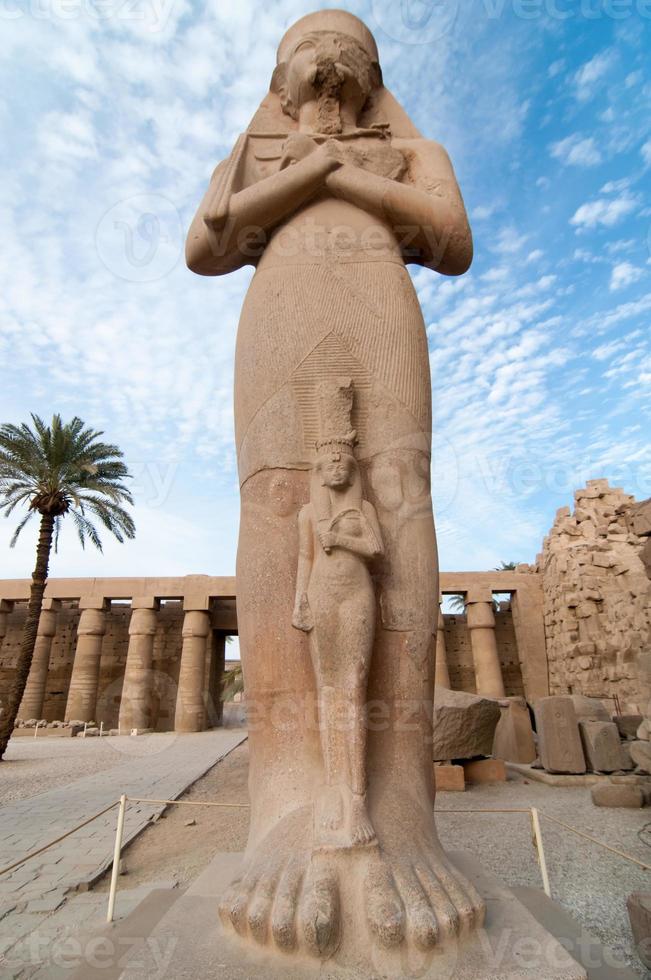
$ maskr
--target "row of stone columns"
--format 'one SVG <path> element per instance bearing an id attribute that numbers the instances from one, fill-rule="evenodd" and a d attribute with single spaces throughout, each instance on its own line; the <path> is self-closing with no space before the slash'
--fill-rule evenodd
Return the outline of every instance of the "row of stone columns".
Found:
<path id="1" fill-rule="evenodd" d="M 124 732 L 152 728 L 153 660 L 159 599 L 146 597 L 132 599 L 129 629 L 129 640 L 119 715 L 119 729 Z M 210 610 L 184 607 L 181 658 L 175 714 L 175 730 L 182 732 L 203 731 L 206 721 L 207 641 L 212 629 Z M 81 611 L 77 631 L 77 642 L 65 713 L 65 720 L 91 721 L 96 718 L 102 644 L 107 625 L 108 601 L 82 598 L 78 603 Z M 32 665 L 19 712 L 20 718 L 40 718 L 42 714 L 52 643 L 56 632 L 59 601 L 46 599 L 41 613 Z M 5 634 L 10 604 L 4 603 L 0 609 L 0 641 Z"/>
<path id="2" fill-rule="evenodd" d="M 492 592 L 478 594 L 473 592 L 466 596 L 467 627 L 470 633 L 471 646 L 475 672 L 476 694 L 498 699 L 506 697 L 495 631 Z M 436 650 L 435 675 L 435 684 L 444 687 L 451 687 L 446 652 L 443 615 L 439 609 Z"/>

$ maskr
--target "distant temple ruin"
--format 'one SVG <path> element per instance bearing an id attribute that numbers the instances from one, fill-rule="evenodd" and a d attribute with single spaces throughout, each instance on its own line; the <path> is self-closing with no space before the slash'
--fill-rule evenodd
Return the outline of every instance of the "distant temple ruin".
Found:
<path id="1" fill-rule="evenodd" d="M 530 703 L 547 694 L 577 693 L 610 700 L 614 711 L 642 711 L 651 697 L 648 663 L 651 658 L 651 587 L 642 558 L 648 531 L 634 498 L 598 479 L 575 493 L 575 511 L 561 507 L 534 565 L 520 565 L 513 571 L 441 573 L 441 595 L 464 595 L 466 614 L 441 614 L 437 641 L 437 680 L 455 689 L 495 696 L 523 695 Z M 102 721 L 105 729 L 197 731 L 221 722 L 221 680 L 225 669 L 225 637 L 238 634 L 235 578 L 194 575 L 177 578 L 50 579 L 32 667 L 20 712 L 21 719 Z M 0 701 L 12 676 L 29 594 L 29 580 L 0 580 Z M 493 596 L 509 599 L 496 603 Z"/>

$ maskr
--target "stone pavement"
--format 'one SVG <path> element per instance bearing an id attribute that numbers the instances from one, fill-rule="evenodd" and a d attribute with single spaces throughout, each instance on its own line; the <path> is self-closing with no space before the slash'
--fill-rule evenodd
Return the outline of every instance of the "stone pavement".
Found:
<path id="1" fill-rule="evenodd" d="M 174 799 L 246 738 L 246 730 L 219 730 L 182 736 L 171 733 L 134 737 L 111 737 L 111 745 L 126 755 L 123 763 L 44 793 L 0 807 L 0 869 L 53 840 L 118 799 L 123 792 L 132 797 Z M 61 906 L 67 892 L 95 881 L 111 865 L 117 818 L 117 806 L 61 842 L 0 878 L 0 976 L 8 976 L 2 968 L 5 955 L 21 939 L 42 925 L 46 916 Z M 125 822 L 124 843 L 128 843 L 144 829 L 154 816 L 164 810 L 163 804 L 133 804 L 128 805 Z"/>

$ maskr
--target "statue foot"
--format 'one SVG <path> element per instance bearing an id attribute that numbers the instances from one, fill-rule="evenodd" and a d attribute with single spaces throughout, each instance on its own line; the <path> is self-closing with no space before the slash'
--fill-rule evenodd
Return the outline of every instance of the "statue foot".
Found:
<path id="1" fill-rule="evenodd" d="M 290 952 L 300 947 L 319 959 L 327 958 L 338 948 L 340 937 L 340 906 L 339 883 L 330 863 L 296 840 L 289 826 L 280 838 L 275 834 L 265 840 L 249 862 L 245 873 L 233 883 L 219 904 L 219 915 L 224 926 L 244 939 L 251 939 L 260 945 L 274 944 L 281 951 Z"/>
<path id="2" fill-rule="evenodd" d="M 437 853 L 424 846 L 419 852 L 392 855 L 381 852 L 367 871 L 365 886 L 367 920 L 371 931 L 381 946 L 388 948 L 397 946 L 406 939 L 422 950 L 428 950 L 483 924 L 485 905 L 475 888 L 452 864 L 442 851 Z"/>
<path id="3" fill-rule="evenodd" d="M 344 813 L 342 793 L 340 788 L 336 786 L 327 786 L 320 802 L 320 825 L 323 830 L 338 830 L 342 825 Z"/>
<path id="4" fill-rule="evenodd" d="M 376 834 L 367 811 L 366 800 L 366 796 L 359 794 L 353 794 L 351 805 L 351 841 L 354 846 L 359 846 L 368 844 L 376 840 Z"/>

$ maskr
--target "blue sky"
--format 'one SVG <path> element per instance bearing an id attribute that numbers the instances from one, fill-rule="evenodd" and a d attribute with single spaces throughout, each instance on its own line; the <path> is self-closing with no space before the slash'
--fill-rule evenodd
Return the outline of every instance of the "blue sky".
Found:
<path id="1" fill-rule="evenodd" d="M 640 498 L 650 496 L 651 320 L 651 3 L 638 0 L 416 0 L 343 3 L 367 22 L 378 40 L 385 79 L 424 134 L 448 147 L 474 227 L 476 259 L 468 276 L 447 280 L 423 269 L 414 272 L 430 339 L 434 416 L 433 488 L 443 570 L 488 569 L 503 560 L 532 561 L 555 513 L 586 479 L 605 476 Z M 315 7 L 296 0 L 191 3 L 186 0 L 0 0 L 0 126 L 2 259 L 0 265 L 0 420 L 21 421 L 31 411 L 80 415 L 122 446 L 135 476 L 137 540 L 123 547 L 107 540 L 104 556 L 81 552 L 70 529 L 52 566 L 53 575 L 233 574 L 238 520 L 238 497 L 232 431 L 232 362 L 238 314 L 252 271 L 205 280 L 188 273 L 182 258 L 183 236 L 215 164 L 228 152 L 268 88 L 277 41 L 288 24 Z M 10 522 L 0 524 L 0 578 L 28 575 L 33 561 L 34 531 L 9 553 Z"/>

